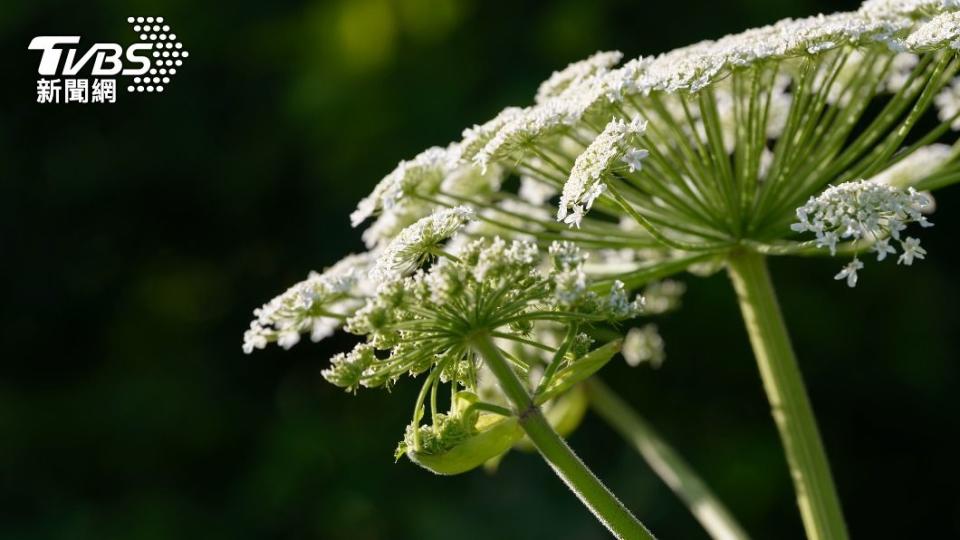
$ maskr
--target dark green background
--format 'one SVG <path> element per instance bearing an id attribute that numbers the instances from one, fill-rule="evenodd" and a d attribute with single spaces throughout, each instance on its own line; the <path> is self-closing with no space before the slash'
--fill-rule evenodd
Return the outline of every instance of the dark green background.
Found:
<path id="1" fill-rule="evenodd" d="M 391 455 L 409 415 L 415 384 L 350 396 L 323 382 L 318 373 L 346 338 L 244 356 L 239 346 L 252 309 L 307 274 L 362 246 L 346 219 L 357 200 L 402 158 L 457 138 L 462 128 L 487 119 L 508 104 L 529 104 L 539 80 L 598 49 L 620 49 L 629 55 L 649 54 L 783 18 L 852 7 L 853 2 L 675 0 L 670 2 L 564 1 L 544 5 L 454 0 L 371 0 L 199 3 L 182 0 L 89 3 L 7 0 L 0 15 L 3 74 L 0 88 L 0 270 L 3 274 L 0 392 L 0 539 L 304 538 L 361 539 L 605 538 L 605 533 L 535 455 L 511 454 L 494 477 L 479 471 L 453 478 L 435 477 Z M 921 234 L 930 259 L 910 269 L 871 262 L 854 291 L 831 279 L 842 260 L 777 260 L 771 264 L 829 452 L 852 532 L 858 539 L 960 536 L 956 434 L 958 430 L 957 236 L 960 231 L 960 192 L 940 193 L 936 227 Z M 756 538 L 800 538 L 802 533 L 785 464 L 731 290 L 722 274 L 707 279 L 691 278 L 684 309 L 658 322 L 667 341 L 669 361 L 658 371 L 613 363 L 602 374 L 688 457 Z M 81 34 L 84 41 L 132 42 L 127 15 L 163 15 L 193 54 L 163 95 L 119 95 L 116 105 L 36 105 L 37 54 L 26 49 L 33 35 Z M 588 463 L 663 539 L 705 536 L 684 508 L 636 455 L 592 415 L 570 441 Z"/>

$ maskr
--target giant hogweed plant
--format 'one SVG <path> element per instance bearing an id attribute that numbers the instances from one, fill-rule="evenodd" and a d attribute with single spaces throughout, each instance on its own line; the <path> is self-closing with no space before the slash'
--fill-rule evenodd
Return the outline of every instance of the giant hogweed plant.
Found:
<path id="1" fill-rule="evenodd" d="M 492 468 L 510 448 L 535 449 L 598 519 L 618 538 L 652 538 L 651 533 L 590 471 L 562 439 L 577 425 L 588 402 L 646 458 L 714 538 L 746 538 L 744 531 L 694 472 L 640 415 L 592 376 L 620 351 L 631 364 L 662 361 L 664 345 L 653 324 L 625 329 L 676 305 L 683 285 L 666 279 L 685 272 L 703 274 L 725 269 L 735 290 L 791 472 L 802 521 L 809 538 L 846 539 L 847 530 L 817 426 L 767 268 L 767 256 L 843 256 L 836 278 L 853 288 L 870 258 L 909 266 L 927 255 L 918 238 L 934 205 L 929 192 L 960 181 L 960 142 L 950 135 L 960 127 L 960 3 L 953 0 L 868 0 L 859 11 L 795 19 L 621 64 L 620 52 L 599 53 L 553 74 L 539 89 L 531 106 L 507 108 L 489 122 L 466 129 L 460 142 L 427 150 L 389 173 L 350 217 L 354 226 L 373 220 L 362 235 L 368 249 L 300 282 L 258 310 L 243 343 L 247 353 L 273 342 L 289 349 L 304 333 L 319 341 L 340 327 L 363 338 L 354 349 L 333 357 L 324 378 L 347 390 L 397 385 L 404 374 L 424 380 L 396 453 L 438 474 L 457 474 L 484 464 Z"/>

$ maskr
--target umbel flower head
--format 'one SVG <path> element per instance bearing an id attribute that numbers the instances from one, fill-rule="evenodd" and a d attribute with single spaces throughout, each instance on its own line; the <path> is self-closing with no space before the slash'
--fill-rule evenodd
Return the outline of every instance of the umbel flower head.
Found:
<path id="1" fill-rule="evenodd" d="M 441 209 L 426 217 L 422 218 L 403 230 L 386 245 L 370 272 L 370 277 L 377 282 L 391 281 L 400 277 L 421 266 L 425 257 L 441 254 L 440 243 L 454 236 L 473 216 L 473 210 L 465 205 L 450 209 Z"/>
<path id="2" fill-rule="evenodd" d="M 428 372 L 412 421 L 398 455 L 405 454 L 433 471 L 448 474 L 472 467 L 508 449 L 518 431 L 517 424 L 505 424 L 507 413 L 492 419 L 479 412 L 474 398 L 462 400 L 479 392 L 482 363 L 471 345 L 478 336 L 488 336 L 507 342 L 530 344 L 536 324 L 551 323 L 571 329 L 565 344 L 551 351 L 563 357 L 568 349 L 580 354 L 561 367 L 562 360 L 540 382 L 543 400 L 554 397 L 600 367 L 603 362 L 588 360 L 590 353 L 571 344 L 584 341 L 575 329 L 592 324 L 613 323 L 640 315 L 643 305 L 639 298 L 629 299 L 620 281 L 591 288 L 583 269 L 585 255 L 571 243 L 554 243 L 545 254 L 533 242 L 497 238 L 470 240 L 455 252 L 442 254 L 428 269 L 384 283 L 346 323 L 347 331 L 367 338 L 349 353 L 336 355 L 322 375 L 332 383 L 353 392 L 360 387 L 389 386 L 406 374 L 413 376 Z M 437 410 L 437 388 L 442 382 L 451 385 L 450 411 Z M 426 395 L 430 395 L 432 425 L 420 426 Z M 511 356 L 519 373 L 529 373 L 533 366 L 518 356 Z M 603 352 L 604 363 L 616 352 L 608 346 Z"/>
<path id="3" fill-rule="evenodd" d="M 376 254 L 366 253 L 359 255 L 350 255 L 322 273 L 311 272 L 307 279 L 292 286 L 285 292 L 254 311 L 255 318 L 244 336 L 243 350 L 248 353 L 265 347 L 268 343 L 275 342 L 287 350 L 300 341 L 301 334 L 308 333 L 314 342 L 330 336 L 342 323 L 345 318 L 362 304 L 362 298 L 372 292 L 373 286 L 368 278 L 369 268 Z"/>
<path id="4" fill-rule="evenodd" d="M 858 11 L 788 20 L 661 54 L 624 61 L 620 52 L 600 52 L 552 74 L 539 88 L 531 106 L 507 108 L 490 120 L 464 130 L 462 140 L 423 152 L 388 175 L 352 216 L 355 226 L 372 216 L 378 217 L 363 235 L 370 246 L 384 246 L 405 227 L 441 208 L 472 207 L 478 221 L 467 229 L 470 234 L 530 239 L 544 246 L 555 240 L 570 240 L 593 255 L 587 273 L 607 277 L 669 263 L 670 274 L 739 248 L 777 255 L 809 252 L 810 245 L 790 230 L 798 208 L 830 187 L 870 178 L 902 191 L 936 189 L 960 179 L 959 153 L 941 143 L 960 122 L 960 83 L 952 82 L 959 66 L 960 16 L 956 3 L 930 0 L 870 0 Z M 836 248 L 846 252 L 871 248 L 873 239 L 841 236 Z"/>
<path id="5" fill-rule="evenodd" d="M 498 338 L 524 340 L 532 330 L 535 322 L 550 321 L 614 322 L 635 317 L 641 313 L 642 304 L 639 298 L 629 299 L 620 281 L 607 285 L 605 294 L 590 288 L 582 268 L 584 257 L 574 245 L 557 243 L 549 250 L 549 269 L 543 269 L 544 255 L 533 243 L 495 238 L 471 240 L 458 251 L 438 259 L 428 270 L 385 283 L 346 323 L 346 330 L 366 338 L 351 354 L 337 357 L 324 375 L 330 382 L 352 390 L 359 386 L 374 387 L 392 383 L 405 374 L 415 375 L 436 368 L 444 381 L 452 381 L 463 387 L 475 390 L 478 364 L 470 349 L 470 338 L 479 333 L 488 333 Z M 390 352 L 386 358 L 378 359 L 369 354 L 370 348 Z"/>
<path id="6" fill-rule="evenodd" d="M 624 173 L 638 173 L 642 168 L 642 160 L 650 153 L 646 150 L 636 147 L 645 131 L 647 122 L 639 118 L 635 118 L 629 122 L 619 119 L 611 120 L 604 129 L 576 159 L 563 189 L 557 219 L 579 227 L 585 212 L 591 208 L 595 200 L 601 196 L 607 185 L 601 179 L 619 164 Z"/>
<path id="7" fill-rule="evenodd" d="M 836 254 L 837 244 L 843 239 L 848 239 L 854 244 L 862 242 L 872 245 L 871 250 L 876 253 L 878 262 L 890 255 L 896 255 L 897 251 L 890 241 L 900 243 L 901 252 L 898 262 L 911 266 L 914 259 L 923 259 L 926 253 L 916 238 L 900 236 L 909 223 L 918 223 L 923 227 L 933 226 L 922 213 L 930 204 L 928 197 L 919 193 L 912 187 L 905 191 L 891 186 L 873 181 L 858 181 L 845 183 L 828 189 L 795 211 L 799 221 L 790 227 L 797 232 L 813 232 L 816 236 L 817 247 L 829 249 L 832 255 Z M 858 279 L 857 272 L 864 266 L 855 255 L 854 260 L 837 275 L 835 279 L 845 279 L 850 287 L 854 287 Z"/>
<path id="8" fill-rule="evenodd" d="M 341 263 L 354 281 L 342 281 L 340 271 L 312 276 L 258 310 L 243 343 L 248 352 L 274 341 L 289 348 L 304 332 L 319 340 L 346 320 L 346 330 L 365 338 L 353 351 L 335 356 L 324 376 L 347 390 L 392 384 L 404 374 L 428 374 L 401 451 L 425 464 L 424 456 L 453 456 L 467 448 L 485 448 L 469 455 L 487 455 L 508 445 L 516 430 L 501 421 L 510 415 L 479 396 L 482 363 L 470 346 L 477 335 L 548 349 L 552 367 L 531 389 L 538 398 L 547 400 L 612 354 L 612 344 L 584 350 L 583 328 L 634 318 L 640 307 L 628 294 L 686 270 L 700 275 L 720 269 L 730 255 L 749 251 L 771 255 L 822 253 L 854 256 L 836 278 L 856 285 L 864 251 L 908 265 L 927 255 L 917 238 L 903 232 L 909 224 L 930 225 L 924 214 L 932 210 L 931 191 L 960 181 L 960 145 L 952 131 L 960 126 L 960 58 L 960 4 L 951 0 L 868 0 L 858 11 L 787 20 L 657 55 L 622 61 L 620 52 L 601 52 L 552 74 L 526 106 L 508 107 L 491 119 L 464 130 L 461 139 L 402 162 L 362 200 L 350 218 L 354 227 L 369 222 L 362 236 L 371 254 Z M 662 343 L 653 326 L 630 333 L 630 359 L 655 363 L 662 358 Z M 544 324 L 560 325 L 561 342 L 551 348 L 534 337 Z M 506 354 L 521 376 L 537 372 L 529 354 Z M 447 413 L 436 408 L 439 384 L 451 385 Z M 476 465 L 464 458 L 456 466 L 428 465 L 440 473 Z M 431 405 L 431 426 L 421 426 L 426 401 Z M 668 310 L 673 291 L 661 289 Z"/>

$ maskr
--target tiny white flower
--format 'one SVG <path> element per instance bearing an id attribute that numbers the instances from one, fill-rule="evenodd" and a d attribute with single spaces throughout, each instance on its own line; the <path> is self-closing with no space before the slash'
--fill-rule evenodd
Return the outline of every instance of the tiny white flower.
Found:
<path id="1" fill-rule="evenodd" d="M 920 247 L 920 240 L 912 237 L 908 237 L 900 244 L 903 252 L 898 259 L 898 264 L 903 264 L 908 266 L 912 265 L 914 259 L 923 260 L 927 252 L 924 248 Z"/>
<path id="2" fill-rule="evenodd" d="M 888 254 L 896 254 L 896 249 L 889 244 L 889 240 L 885 238 L 880 240 L 879 240 L 872 246 L 871 250 L 877 253 L 877 261 L 883 261 Z"/>
<path id="3" fill-rule="evenodd" d="M 833 231 L 819 233 L 817 240 L 817 247 L 825 247 L 829 248 L 831 256 L 836 256 L 836 247 L 839 240 L 839 237 L 837 233 Z"/>
<path id="4" fill-rule="evenodd" d="M 857 271 L 863 268 L 863 263 L 856 258 L 855 258 L 850 262 L 833 278 L 836 280 L 841 280 L 846 279 L 847 285 L 852 288 L 856 286 L 858 279 Z"/>
<path id="5" fill-rule="evenodd" d="M 642 168 L 642 162 L 649 154 L 648 150 L 644 149 L 630 148 L 620 160 L 628 165 L 629 171 L 630 173 L 639 172 Z"/>
<path id="6" fill-rule="evenodd" d="M 889 225 L 890 231 L 890 235 L 895 239 L 900 240 L 900 232 L 906 229 L 906 224 L 900 221 L 892 221 Z"/>
<path id="7" fill-rule="evenodd" d="M 583 206 L 577 205 L 571 208 L 571 212 L 563 218 L 563 223 L 570 225 L 578 229 L 581 227 L 582 220 L 585 214 L 585 210 Z"/>
<path id="8" fill-rule="evenodd" d="M 603 193 L 606 189 L 606 184 L 598 182 L 589 188 L 587 190 L 583 196 L 582 200 L 585 210 L 589 210 L 593 204 Z"/>

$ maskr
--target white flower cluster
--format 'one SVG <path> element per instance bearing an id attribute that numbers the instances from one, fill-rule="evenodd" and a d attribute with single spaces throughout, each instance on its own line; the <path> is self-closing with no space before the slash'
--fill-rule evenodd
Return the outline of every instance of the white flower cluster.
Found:
<path id="1" fill-rule="evenodd" d="M 943 122 L 951 121 L 951 129 L 955 131 L 960 130 L 960 77 L 952 80 L 950 85 L 944 87 L 933 100 L 938 109 L 938 118 Z"/>
<path id="2" fill-rule="evenodd" d="M 584 268 L 590 253 L 583 252 L 574 242 L 554 242 L 549 249 L 549 253 L 553 260 L 555 270 L 553 276 L 555 300 L 562 306 L 599 305 L 612 319 L 628 319 L 640 315 L 644 309 L 644 298 L 638 295 L 631 299 L 621 281 L 617 280 L 612 283 L 609 293 L 603 298 L 598 298 L 595 292 L 591 291 L 588 286 L 588 278 Z"/>
<path id="3" fill-rule="evenodd" d="M 574 86 L 599 72 L 603 72 L 619 63 L 624 55 L 618 51 L 609 51 L 607 52 L 598 52 L 584 60 L 572 63 L 562 70 L 554 72 L 551 77 L 540 85 L 535 99 L 538 104 L 560 94 L 568 88 Z"/>
<path id="4" fill-rule="evenodd" d="M 640 295 L 635 295 L 633 299 L 630 299 L 623 282 L 619 280 L 615 280 L 612 284 L 611 289 L 604 300 L 603 304 L 608 316 L 615 320 L 628 319 L 638 316 L 644 312 L 644 298 Z"/>
<path id="5" fill-rule="evenodd" d="M 367 278 L 368 270 L 376 254 L 368 253 L 347 257 L 322 273 L 311 272 L 307 279 L 294 285 L 282 294 L 254 311 L 255 318 L 244 335 L 243 351 L 248 354 L 257 349 L 264 349 L 269 342 L 275 342 L 283 348 L 288 349 L 299 342 L 302 333 L 309 333 L 313 341 L 319 341 L 329 336 L 341 325 L 341 321 L 362 305 L 362 297 L 372 294 L 373 285 Z"/>
<path id="6" fill-rule="evenodd" d="M 647 126 L 646 122 L 638 117 L 629 122 L 617 119 L 610 121 L 604 129 L 576 159 L 568 180 L 564 185 L 557 216 L 557 220 L 579 227 L 583 217 L 607 187 L 602 178 L 604 174 L 620 161 L 627 164 L 631 172 L 640 171 L 641 162 L 647 155 L 647 151 L 636 147 Z"/>
<path id="7" fill-rule="evenodd" d="M 473 210 L 466 206 L 459 206 L 454 208 L 439 210 L 403 229 L 383 250 L 370 272 L 370 278 L 378 284 L 396 280 L 416 269 L 426 258 L 436 254 L 440 243 L 450 238 L 475 216 Z"/>
<path id="8" fill-rule="evenodd" d="M 621 353 L 630 367 L 635 367 L 645 362 L 649 362 L 653 368 L 658 368 L 666 358 L 664 340 L 660 335 L 656 324 L 648 324 L 642 327 L 635 327 L 630 329 L 625 337 Z"/>
<path id="9" fill-rule="evenodd" d="M 550 175 L 570 175 L 558 215 L 568 223 L 579 227 L 587 210 L 606 187 L 593 176 L 606 165 L 603 154 L 616 149 L 626 170 L 637 172 L 648 152 L 643 147 L 617 148 L 609 145 L 610 124 L 598 134 L 596 130 L 613 116 L 625 123 L 633 114 L 624 112 L 624 108 L 645 106 L 651 93 L 659 93 L 662 105 L 683 124 L 683 110 L 672 111 L 677 92 L 694 93 L 711 84 L 724 145 L 728 153 L 733 153 L 746 117 L 734 111 L 747 105 L 728 83 L 731 72 L 762 61 L 812 57 L 828 51 L 843 56 L 839 76 L 828 78 L 825 70 L 817 84 L 831 84 L 826 90 L 829 103 L 845 106 L 853 94 L 844 94 L 849 78 L 858 79 L 868 58 L 880 89 L 897 92 L 917 65 L 917 57 L 909 51 L 923 52 L 960 36 L 953 3 L 910 1 L 868 1 L 860 11 L 780 21 L 774 24 L 668 52 L 657 57 L 634 59 L 615 69 L 622 56 L 619 52 L 600 52 L 554 73 L 538 90 L 533 107 L 509 107 L 488 122 L 465 130 L 461 141 L 446 148 L 434 148 L 397 167 L 359 207 L 352 217 L 355 224 L 380 211 L 383 215 L 363 234 L 368 246 L 383 244 L 402 229 L 437 208 L 410 193 L 432 196 L 439 192 L 448 193 L 462 184 L 466 193 L 498 189 L 500 170 L 485 182 L 460 182 L 455 171 L 479 169 L 465 176 L 476 179 L 480 173 L 497 164 L 509 169 L 519 165 L 522 172 L 547 169 Z M 796 89 L 796 74 L 786 69 L 779 71 L 763 107 L 766 137 L 774 140 L 782 134 L 793 100 L 787 89 Z M 756 174 L 762 181 L 774 159 L 768 148 L 762 148 Z M 700 139 L 706 139 L 696 100 L 690 100 L 688 113 L 699 123 Z M 539 205 L 549 191 L 534 192 L 526 182 L 523 195 Z M 647 148 L 670 149 L 673 142 L 651 139 Z M 890 51 L 904 51 L 891 56 L 892 62 L 875 61 L 877 56 L 890 55 Z M 540 186 L 557 185 L 540 177 Z M 567 174 L 569 163 L 574 161 L 574 170 Z M 661 126 L 658 133 L 670 133 Z"/>
<path id="10" fill-rule="evenodd" d="M 554 274 L 555 294 L 558 301 L 562 304 L 568 305 L 577 303 L 589 292 L 587 286 L 587 277 L 583 267 L 589 255 L 583 252 L 572 242 L 559 242 L 552 244 L 549 251 L 554 260 L 558 271 Z"/>
<path id="11" fill-rule="evenodd" d="M 896 92 L 906 108 L 924 85 L 936 86 L 937 50 L 956 48 L 960 39 L 960 0 L 868 0 L 859 11 L 788 20 L 621 64 L 621 52 L 600 52 L 556 72 L 539 87 L 533 106 L 507 108 L 489 122 L 464 130 L 460 142 L 429 149 L 397 166 L 350 215 L 354 227 L 374 217 L 362 238 L 373 252 L 343 265 L 351 271 L 314 274 L 258 310 L 243 343 L 247 352 L 273 341 L 289 348 L 305 333 L 319 340 L 356 311 L 374 283 L 436 279 L 464 253 L 484 252 L 469 264 L 476 280 L 503 273 L 505 240 L 470 249 L 474 237 L 502 236 L 543 245 L 558 238 L 573 240 L 594 255 L 591 266 L 572 260 L 545 277 L 550 302 L 571 305 L 583 299 L 622 315 L 637 309 L 617 283 L 607 299 L 587 286 L 590 273 L 612 275 L 654 250 L 653 262 L 666 257 L 665 245 L 683 251 L 720 249 L 747 233 L 773 233 L 799 198 L 815 194 L 798 212 L 794 231 L 815 233 L 817 244 L 835 253 L 840 241 L 870 243 L 879 260 L 898 252 L 900 264 L 910 264 L 925 253 L 915 238 L 901 238 L 901 230 L 912 221 L 929 226 L 921 211 L 930 210 L 932 200 L 908 187 L 938 171 L 954 154 L 947 146 L 933 144 L 918 148 L 906 157 L 878 146 L 884 169 L 869 181 L 852 182 L 820 191 L 830 178 L 845 177 L 842 158 L 858 136 L 843 132 L 842 118 L 859 119 L 857 98 L 872 99 L 874 91 Z M 594 204 L 622 179 L 627 201 L 650 222 L 623 229 L 613 222 L 629 209 L 599 202 L 612 220 L 585 217 Z M 934 98 L 941 118 L 960 130 L 960 82 L 955 82 Z M 875 122 L 866 127 L 874 141 L 897 141 L 895 124 L 886 129 Z M 542 213 L 561 189 L 556 219 L 573 227 L 559 226 Z M 861 262 L 857 257 L 838 277 L 854 285 Z M 520 189 L 500 192 L 507 170 L 521 177 Z M 405 277 L 433 255 L 442 258 L 429 270 Z M 823 157 L 824 162 L 800 163 L 806 155 Z M 745 208 L 754 215 L 731 216 Z"/>
<path id="12" fill-rule="evenodd" d="M 378 211 L 394 207 L 413 186 L 436 186 L 440 184 L 447 173 L 458 165 L 460 154 L 458 145 L 452 145 L 446 148 L 432 147 L 424 151 L 411 160 L 403 161 L 380 182 L 375 187 L 372 193 L 360 201 L 357 208 L 349 217 L 354 228 Z"/>
<path id="13" fill-rule="evenodd" d="M 508 242 L 500 237 L 494 237 L 492 241 L 486 242 L 479 240 L 474 240 L 465 245 L 463 250 L 457 253 L 459 257 L 466 258 L 471 268 L 470 272 L 472 279 L 479 283 L 489 280 L 505 279 L 505 276 L 513 275 L 518 277 L 530 272 L 541 260 L 539 250 L 534 242 L 528 241 L 516 241 Z M 433 275 L 441 276 L 442 272 Z M 449 277 L 445 275 L 442 279 Z"/>
<path id="14" fill-rule="evenodd" d="M 901 232 L 911 223 L 917 223 L 924 227 L 933 226 L 921 212 L 931 203 L 928 198 L 912 188 L 904 190 L 888 185 L 866 180 L 861 180 L 830 187 L 818 196 L 812 198 L 795 212 L 799 221 L 790 227 L 797 232 L 813 232 L 816 236 L 817 247 L 830 249 L 831 255 L 835 255 L 839 240 L 849 240 L 855 243 L 861 240 L 872 244 L 871 250 L 876 253 L 878 262 L 897 252 L 890 242 L 891 238 L 899 242 L 902 251 L 898 260 L 899 264 L 911 265 L 915 259 L 923 259 L 926 252 L 920 245 L 919 240 L 909 237 L 901 238 Z M 835 278 L 839 280 L 845 279 L 850 287 L 854 287 L 858 281 L 857 272 L 864 266 L 856 256 Z"/>
<path id="15" fill-rule="evenodd" d="M 904 41 L 904 44 L 909 50 L 919 52 L 948 46 L 953 49 L 960 49 L 960 44 L 957 40 L 960 29 L 960 12 L 944 12 L 917 26 Z"/>
<path id="16" fill-rule="evenodd" d="M 433 147 L 421 153 L 411 160 L 403 161 L 374 188 L 373 192 L 362 200 L 351 216 L 351 222 L 354 228 L 373 215 L 379 214 L 378 219 L 363 233 L 363 238 L 368 247 L 374 247 L 388 242 L 406 227 L 440 207 L 416 196 L 435 197 L 440 190 L 448 194 L 465 197 L 493 192 L 499 187 L 504 172 L 498 167 L 492 167 L 485 171 L 463 160 L 460 144 L 451 144 L 445 148 Z"/>
<path id="17" fill-rule="evenodd" d="M 919 58 L 916 54 L 904 52 L 895 55 L 891 61 L 890 70 L 883 82 L 883 89 L 891 93 L 895 93 L 901 90 L 910 79 L 910 75 L 919 62 Z M 919 83 L 915 79 L 914 84 Z"/>
<path id="18" fill-rule="evenodd" d="M 520 186 L 518 192 L 519 197 L 532 205 L 543 205 L 549 201 L 549 199 L 557 195 L 558 191 L 555 187 L 538 179 L 524 176 L 520 180 Z"/>
<path id="19" fill-rule="evenodd" d="M 370 385 L 369 380 L 363 379 L 368 370 L 377 360 L 372 345 L 363 342 L 347 353 L 338 353 L 330 359 L 330 367 L 321 371 L 321 375 L 328 381 L 337 386 L 341 387 L 350 392 L 354 392 L 362 385 Z"/>
<path id="20" fill-rule="evenodd" d="M 511 122 L 516 118 L 524 114 L 525 110 L 519 107 L 507 107 L 492 119 L 482 124 L 475 125 L 469 128 L 464 129 L 462 133 L 462 139 L 459 144 L 463 157 L 467 159 L 473 159 L 490 141 L 503 127 Z"/>
<path id="21" fill-rule="evenodd" d="M 367 337 L 368 346 L 390 353 L 382 360 L 377 360 L 364 349 L 336 357 L 327 380 L 349 389 L 387 384 L 405 373 L 415 375 L 441 364 L 447 366 L 445 376 L 459 381 L 465 386 L 476 380 L 476 367 L 469 352 L 468 341 L 477 332 L 497 332 L 499 337 L 522 337 L 531 333 L 537 322 L 553 322 L 581 316 L 588 320 L 616 322 L 637 316 L 642 310 L 642 298 L 629 299 L 622 283 L 614 282 L 609 293 L 601 294 L 590 289 L 587 279 L 563 280 L 560 275 L 581 276 L 585 256 L 573 243 L 555 243 L 549 250 L 550 268 L 544 266 L 544 256 L 535 243 L 498 238 L 471 240 L 451 257 L 443 258 L 409 276 L 380 284 L 376 292 L 347 320 L 346 331 Z"/>
<path id="22" fill-rule="evenodd" d="M 956 2 L 928 1 L 867 1 L 861 10 L 795 19 L 785 19 L 774 24 L 673 50 L 650 60 L 629 63 L 620 69 L 605 69 L 614 66 L 612 53 L 601 53 L 557 73 L 557 82 L 570 81 L 560 93 L 547 91 L 543 95 L 572 97 L 576 94 L 606 94 L 617 88 L 622 94 L 646 95 L 653 91 L 677 92 L 681 90 L 695 92 L 724 77 L 732 70 L 766 60 L 804 56 L 851 45 L 883 43 L 893 51 L 919 52 L 954 42 L 960 35 L 956 12 L 949 11 L 938 15 L 914 28 L 915 22 L 909 17 L 920 12 L 930 14 L 957 8 Z"/>
<path id="23" fill-rule="evenodd" d="M 649 315 L 661 314 L 678 308 L 681 302 L 681 299 L 686 290 L 686 285 L 682 282 L 667 279 L 669 280 L 659 281 L 651 283 L 644 288 L 642 295 L 645 301 L 644 310 L 644 314 Z"/>
<path id="24" fill-rule="evenodd" d="M 952 149 L 949 145 L 937 143 L 920 147 L 886 169 L 878 173 L 869 180 L 899 188 L 906 188 L 931 175 L 944 165 L 952 153 Z M 932 210 L 932 198 L 931 205 L 923 209 L 926 214 Z"/>
<path id="25" fill-rule="evenodd" d="M 491 120 L 463 131 L 461 141 L 427 150 L 395 167 L 350 214 L 354 228 L 370 219 L 362 237 L 370 253 L 349 257 L 321 274 L 314 273 L 255 311 L 242 348 L 248 353 L 274 342 L 289 349 L 305 334 L 319 341 L 341 326 L 363 339 L 352 351 L 335 355 L 321 375 L 351 393 L 362 387 L 389 387 L 403 376 L 430 373 L 416 402 L 413 419 L 397 452 L 436 472 L 454 475 L 505 452 L 522 434 L 516 417 L 501 418 L 506 401 L 500 388 L 477 409 L 483 383 L 493 380 L 481 344 L 496 346 L 530 385 L 535 403 L 572 396 L 573 386 L 591 375 L 620 350 L 629 365 L 664 362 L 664 342 L 654 324 L 631 329 L 625 336 L 595 348 L 586 326 L 613 326 L 641 315 L 658 315 L 678 306 L 685 285 L 665 278 L 684 271 L 706 276 L 721 269 L 731 250 L 750 249 L 763 254 L 805 253 L 815 245 L 833 255 L 871 250 L 880 262 L 890 256 L 906 266 L 926 256 L 919 240 L 902 232 L 913 222 L 927 228 L 932 199 L 914 188 L 953 182 L 957 159 L 952 147 L 935 143 L 947 129 L 918 116 L 932 100 L 941 120 L 960 130 L 960 81 L 942 88 L 956 70 L 960 37 L 960 0 L 868 0 L 859 11 L 793 19 L 621 64 L 621 52 L 599 52 L 552 74 L 539 88 L 530 107 L 508 107 Z M 856 255 L 835 277 L 853 287 L 865 263 Z M 791 230 L 816 236 L 809 242 L 785 241 L 794 207 L 809 196 Z M 437 411 L 438 387 L 451 386 L 450 412 Z M 872 175 L 870 179 L 826 187 L 831 180 Z M 487 444 L 465 462 L 458 453 Z M 498 423 L 480 425 L 481 410 Z M 631 297 L 624 282 L 645 294 Z M 428 410 L 432 425 L 421 425 Z"/>
<path id="26" fill-rule="evenodd" d="M 533 144 L 543 138 L 559 134 L 568 129 L 582 117 L 583 110 L 578 102 L 558 97 L 524 109 L 516 113 L 509 113 L 510 118 L 501 125 L 487 142 L 471 159 L 485 171 L 493 161 L 508 160 L 515 157 L 522 157 Z"/>
<path id="27" fill-rule="evenodd" d="M 626 94 L 637 94 L 635 82 L 640 72 L 649 62 L 643 59 L 631 60 L 618 69 L 609 69 L 623 56 L 618 52 L 599 53 L 558 72 L 542 86 L 537 96 L 535 105 L 524 108 L 511 107 L 503 110 L 498 116 L 484 124 L 465 130 L 460 145 L 464 157 L 484 167 L 495 161 L 530 157 L 530 149 L 549 141 L 563 143 L 562 135 L 570 133 L 593 137 L 597 133 L 581 122 L 588 117 L 604 122 L 610 117 L 607 105 L 621 101 Z M 558 141 L 551 141 L 551 137 L 560 137 Z M 597 115 L 606 115 L 602 120 Z"/>
<path id="28" fill-rule="evenodd" d="M 855 12 L 849 12 L 798 19 L 786 19 L 775 24 L 724 37 L 715 41 L 706 41 L 666 53 L 656 58 L 640 76 L 637 85 L 639 91 L 647 93 L 655 90 L 673 92 L 684 90 L 695 92 L 728 74 L 731 69 L 747 66 L 763 60 L 809 55 L 864 41 L 883 41 L 894 42 L 896 33 L 910 27 L 910 21 L 904 18 L 874 17 Z"/>
<path id="29" fill-rule="evenodd" d="M 866 0 L 861 7 L 860 11 L 865 14 L 878 17 L 891 16 L 911 16 L 923 13 L 931 14 L 936 13 L 943 9 L 959 6 L 957 0 Z"/>

